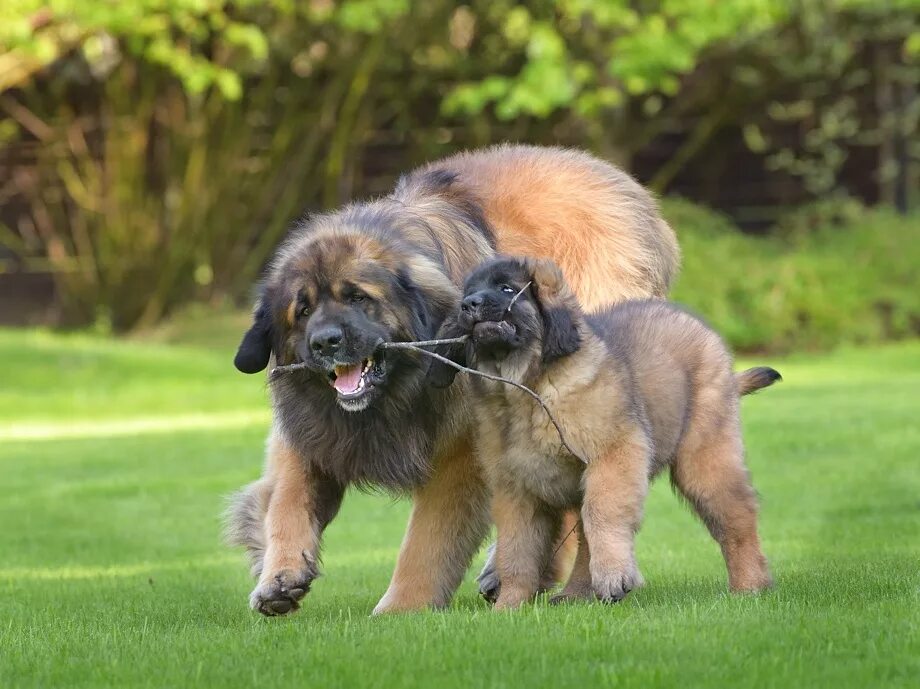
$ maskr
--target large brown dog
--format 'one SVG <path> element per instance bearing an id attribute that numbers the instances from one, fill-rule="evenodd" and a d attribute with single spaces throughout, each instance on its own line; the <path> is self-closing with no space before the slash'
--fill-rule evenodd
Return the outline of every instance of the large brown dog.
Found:
<path id="1" fill-rule="evenodd" d="M 471 450 L 470 412 L 461 390 L 437 391 L 424 384 L 427 363 L 412 355 L 381 353 L 380 341 L 429 339 L 459 302 L 459 286 L 465 273 L 497 250 L 556 259 L 583 303 L 591 307 L 632 297 L 665 296 L 680 261 L 676 240 L 648 193 L 623 172 L 582 152 L 530 147 L 506 146 L 459 155 L 430 165 L 404 177 L 390 196 L 306 220 L 279 250 L 234 363 L 248 374 L 264 369 L 272 357 L 278 365 L 303 361 L 310 369 L 286 375 L 271 385 L 274 414 L 264 476 L 239 493 L 230 512 L 230 530 L 234 541 L 247 547 L 258 583 L 250 598 L 252 607 L 270 616 L 294 610 L 316 576 L 321 533 L 337 512 L 347 485 L 372 485 L 399 492 L 412 491 L 414 507 L 392 581 L 375 612 L 447 605 L 488 527 L 488 494 Z"/>
<path id="2" fill-rule="evenodd" d="M 487 379 L 473 378 L 477 455 L 492 493 L 492 512 L 498 531 L 496 557 L 500 588 L 495 608 L 515 608 L 541 590 L 564 509 L 581 508 L 583 525 L 575 568 L 561 596 L 617 601 L 643 582 L 634 556 L 634 536 L 639 527 L 649 480 L 668 467 L 674 486 L 689 501 L 722 548 L 732 590 L 757 591 L 772 583 L 758 538 L 755 495 L 744 466 L 738 398 L 778 381 L 779 373 L 764 366 L 733 375 L 731 358 L 720 338 L 700 320 L 662 300 L 630 301 L 584 315 L 556 265 L 545 259 L 499 258 L 485 262 L 468 277 L 459 311 L 443 324 L 440 337 L 468 336 L 467 343 L 450 348 L 454 360 L 527 386 L 541 396 L 565 434 L 566 447 L 544 408 L 519 389 Z M 430 381 L 442 386 L 452 381 L 456 371 L 438 362 L 429 370 Z"/>

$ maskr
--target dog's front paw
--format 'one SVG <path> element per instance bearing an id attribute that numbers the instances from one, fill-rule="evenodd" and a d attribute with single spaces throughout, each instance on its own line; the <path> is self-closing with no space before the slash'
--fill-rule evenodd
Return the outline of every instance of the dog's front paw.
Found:
<path id="1" fill-rule="evenodd" d="M 302 599 L 310 589 L 310 585 L 317 575 L 312 567 L 308 566 L 298 571 L 288 569 L 282 570 L 269 577 L 263 577 L 250 596 L 250 607 L 266 616 L 277 616 L 284 615 L 297 610 Z"/>
<path id="2" fill-rule="evenodd" d="M 592 573 L 592 586 L 596 597 L 606 603 L 617 603 L 624 599 L 630 591 L 640 587 L 644 584 L 644 580 L 635 563 L 631 563 L 625 566 L 609 568 L 597 573 Z"/>
<path id="3" fill-rule="evenodd" d="M 501 584 L 497 570 L 495 552 L 496 544 L 492 543 L 489 547 L 487 553 L 487 560 L 482 570 L 476 579 L 479 586 L 479 591 L 483 598 L 490 603 L 493 604 L 497 601 L 501 591 Z"/>

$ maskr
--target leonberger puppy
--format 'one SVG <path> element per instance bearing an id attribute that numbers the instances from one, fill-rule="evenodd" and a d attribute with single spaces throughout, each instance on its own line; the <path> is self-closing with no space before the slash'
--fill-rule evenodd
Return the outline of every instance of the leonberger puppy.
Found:
<path id="1" fill-rule="evenodd" d="M 308 368 L 271 379 L 273 413 L 264 476 L 237 494 L 230 509 L 229 531 L 233 541 L 247 547 L 258 582 L 250 598 L 251 607 L 269 616 L 294 611 L 318 574 L 318 556 L 323 530 L 336 515 L 348 485 L 413 495 L 413 510 L 389 589 L 374 610 L 379 612 L 447 605 L 489 527 L 488 492 L 472 452 L 472 417 L 463 386 L 437 391 L 425 382 L 428 362 L 416 354 L 378 348 L 381 342 L 427 339 L 435 335 L 446 316 L 459 305 L 461 280 L 475 266 L 498 251 L 556 259 L 584 305 L 595 307 L 629 298 L 665 296 L 678 267 L 679 253 L 674 233 L 661 218 L 653 198 L 624 172 L 587 154 L 570 150 L 509 145 L 461 154 L 428 165 L 403 177 L 389 196 L 302 220 L 278 251 L 261 288 L 251 327 L 243 338 L 234 363 L 241 372 L 255 373 L 271 365 L 302 363 Z"/>
<path id="2" fill-rule="evenodd" d="M 541 397 L 561 427 L 565 442 L 543 407 L 523 391 L 502 382 L 473 376 L 476 452 L 492 495 L 492 515 L 498 531 L 496 558 L 500 586 L 495 609 L 518 607 L 542 588 L 563 511 L 579 508 L 582 528 L 576 564 L 560 599 L 593 597 L 614 603 L 643 582 L 633 552 L 649 481 L 668 467 L 673 485 L 688 500 L 721 547 L 732 591 L 758 591 L 772 584 L 757 532 L 757 504 L 745 465 L 739 411 L 739 398 L 781 379 L 777 371 L 763 366 L 734 375 L 730 353 L 717 334 L 695 317 L 663 300 L 630 301 L 584 313 L 558 267 L 547 259 L 497 258 L 480 265 L 467 279 L 459 311 L 442 325 L 441 337 L 467 336 L 466 342 L 447 351 L 456 361 L 529 387 Z M 428 373 L 434 385 L 450 384 L 457 371 L 437 362 Z"/>

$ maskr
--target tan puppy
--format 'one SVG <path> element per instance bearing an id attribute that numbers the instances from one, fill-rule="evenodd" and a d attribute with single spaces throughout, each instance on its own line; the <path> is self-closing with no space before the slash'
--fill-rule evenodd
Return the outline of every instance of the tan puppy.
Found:
<path id="1" fill-rule="evenodd" d="M 744 462 L 739 412 L 739 397 L 771 384 L 781 377 L 771 368 L 755 368 L 735 376 L 730 355 L 719 337 L 698 319 L 664 301 L 631 301 L 584 316 L 557 266 L 549 260 L 497 258 L 480 265 L 467 279 L 461 311 L 442 328 L 441 336 L 470 335 L 468 343 L 449 352 L 453 358 L 531 387 L 542 397 L 564 430 L 567 442 L 587 464 L 562 446 L 559 434 L 542 408 L 525 393 L 508 385 L 474 377 L 477 453 L 492 492 L 492 513 L 498 530 L 497 565 L 501 583 L 496 608 L 512 608 L 530 599 L 541 589 L 561 516 L 566 509 L 581 508 L 583 530 L 575 568 L 561 598 L 595 596 L 605 601 L 617 601 L 643 582 L 633 552 L 649 481 L 667 467 L 674 485 L 685 496 L 721 546 L 733 591 L 758 591 L 772 584 L 756 531 L 757 503 Z M 448 384 L 456 371 L 440 363 L 429 372 L 435 385 Z"/>

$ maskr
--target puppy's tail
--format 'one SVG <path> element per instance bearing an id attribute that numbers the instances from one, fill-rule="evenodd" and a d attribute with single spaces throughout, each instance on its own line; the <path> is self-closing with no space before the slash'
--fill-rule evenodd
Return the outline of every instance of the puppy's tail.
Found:
<path id="1" fill-rule="evenodd" d="M 778 381 L 782 380 L 780 373 L 774 369 L 769 367 L 754 367 L 736 375 L 736 380 L 740 396 L 747 395 L 769 386 Z"/>

